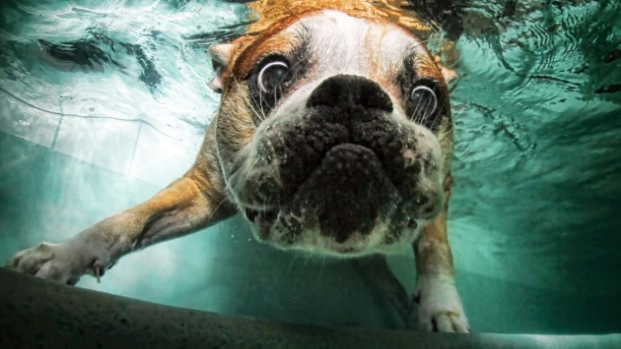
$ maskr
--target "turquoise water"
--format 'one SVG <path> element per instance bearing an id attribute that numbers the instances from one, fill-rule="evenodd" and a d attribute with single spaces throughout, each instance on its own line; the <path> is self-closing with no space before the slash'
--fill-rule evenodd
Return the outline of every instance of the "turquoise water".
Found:
<path id="1" fill-rule="evenodd" d="M 621 332 L 621 234 L 621 180 L 621 1 L 483 1 L 462 3 L 463 33 L 458 40 L 458 80 L 452 94 L 456 141 L 449 232 L 455 258 L 458 285 L 473 331 L 517 333 L 596 333 Z M 58 241 L 68 238 L 104 217 L 145 200 L 186 170 L 193 161 L 205 128 L 217 109 L 218 97 L 205 86 L 213 74 L 204 48 L 243 29 L 248 13 L 243 5 L 219 1 L 109 1 L 100 6 L 88 1 L 29 1 L 2 2 L 0 17 L 0 260 L 7 260 L 15 252 L 43 241 Z M 234 218 L 211 229 L 125 257 L 99 283 L 85 276 L 78 286 L 175 306 L 288 321 L 348 326 L 404 328 L 399 312 L 399 296 L 381 287 L 354 263 L 281 252 L 255 242 L 240 218 Z M 53 60 L 39 48 L 64 42 L 90 52 L 90 60 L 74 65 Z M 410 293 L 414 282 L 412 255 L 406 252 L 390 258 L 390 266 Z"/>

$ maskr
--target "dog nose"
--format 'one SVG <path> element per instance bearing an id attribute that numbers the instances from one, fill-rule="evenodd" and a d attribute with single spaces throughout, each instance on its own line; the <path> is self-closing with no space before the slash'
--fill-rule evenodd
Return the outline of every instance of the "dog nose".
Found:
<path id="1" fill-rule="evenodd" d="M 373 81 L 363 77 L 354 75 L 337 75 L 324 80 L 312 93 L 307 103 L 307 107 L 330 106 L 328 107 L 345 106 L 358 106 L 366 108 L 376 109 L 392 113 L 393 105 L 387 93 L 383 91 L 380 85 Z"/>

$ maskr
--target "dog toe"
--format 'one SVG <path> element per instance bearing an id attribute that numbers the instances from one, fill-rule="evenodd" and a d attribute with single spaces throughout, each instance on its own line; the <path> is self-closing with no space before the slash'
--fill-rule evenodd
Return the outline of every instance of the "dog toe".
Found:
<path id="1" fill-rule="evenodd" d="M 463 318 L 456 314 L 450 314 L 449 316 L 451 319 L 452 325 L 455 333 L 469 333 L 470 331 L 467 323 Z"/>
<path id="2" fill-rule="evenodd" d="M 66 283 L 74 286 L 84 272 L 80 273 L 81 259 L 75 251 L 60 244 L 42 243 L 39 245 L 19 252 L 11 259 L 6 264 L 7 267 L 22 273 L 42 278 Z"/>
<path id="3" fill-rule="evenodd" d="M 22 251 L 16 254 L 6 265 L 9 268 L 26 274 L 35 275 L 46 262 L 54 258 L 54 252 L 47 243 L 43 243 L 39 245 Z"/>
<path id="4" fill-rule="evenodd" d="M 437 316 L 436 316 L 434 320 L 436 324 L 437 330 L 439 332 L 447 332 L 451 333 L 455 332 L 452 321 L 449 314 L 445 313 L 442 313 Z"/>

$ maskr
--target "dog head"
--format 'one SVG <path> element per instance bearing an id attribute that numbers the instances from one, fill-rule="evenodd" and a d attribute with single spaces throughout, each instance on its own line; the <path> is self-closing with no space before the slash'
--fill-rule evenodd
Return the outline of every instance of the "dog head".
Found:
<path id="1" fill-rule="evenodd" d="M 355 17 L 334 10 L 321 10 L 286 19 L 273 25 L 256 37 L 243 37 L 231 43 L 216 45 L 209 50 L 218 74 L 209 85 L 222 95 L 220 109 L 214 121 L 218 157 L 227 187 L 227 194 L 251 224 L 257 237 L 282 248 L 292 248 L 340 256 L 355 256 L 392 250 L 394 246 L 414 240 L 421 225 L 437 216 L 443 207 L 444 193 L 442 182 L 448 172 L 452 137 L 448 92 L 445 79 L 421 41 L 405 29 L 381 20 Z"/>

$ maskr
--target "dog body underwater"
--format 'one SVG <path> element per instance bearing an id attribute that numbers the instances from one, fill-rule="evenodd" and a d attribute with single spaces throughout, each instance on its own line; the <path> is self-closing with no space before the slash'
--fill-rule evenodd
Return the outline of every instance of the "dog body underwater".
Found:
<path id="1" fill-rule="evenodd" d="M 57 244 L 45 243 L 18 253 L 7 263 L 12 269 L 74 285 L 84 273 L 99 277 L 123 255 L 156 243 L 201 230 L 241 212 L 257 238 L 276 247 L 345 258 L 390 253 L 406 245 L 414 246 L 417 274 L 416 295 L 420 323 L 425 329 L 446 332 L 469 332 L 468 324 L 454 283 L 452 258 L 446 232 L 446 219 L 451 182 L 450 163 L 453 142 L 447 81 L 452 77 L 451 71 L 436 63 L 417 33 L 430 30 L 422 22 L 402 13 L 398 1 L 304 1 L 266 0 L 248 4 L 259 16 L 244 35 L 228 43 L 217 44 L 208 49 L 217 74 L 208 86 L 223 96 L 218 112 L 209 126 L 194 165 L 180 178 L 147 201 L 100 221 L 70 239 Z"/>

